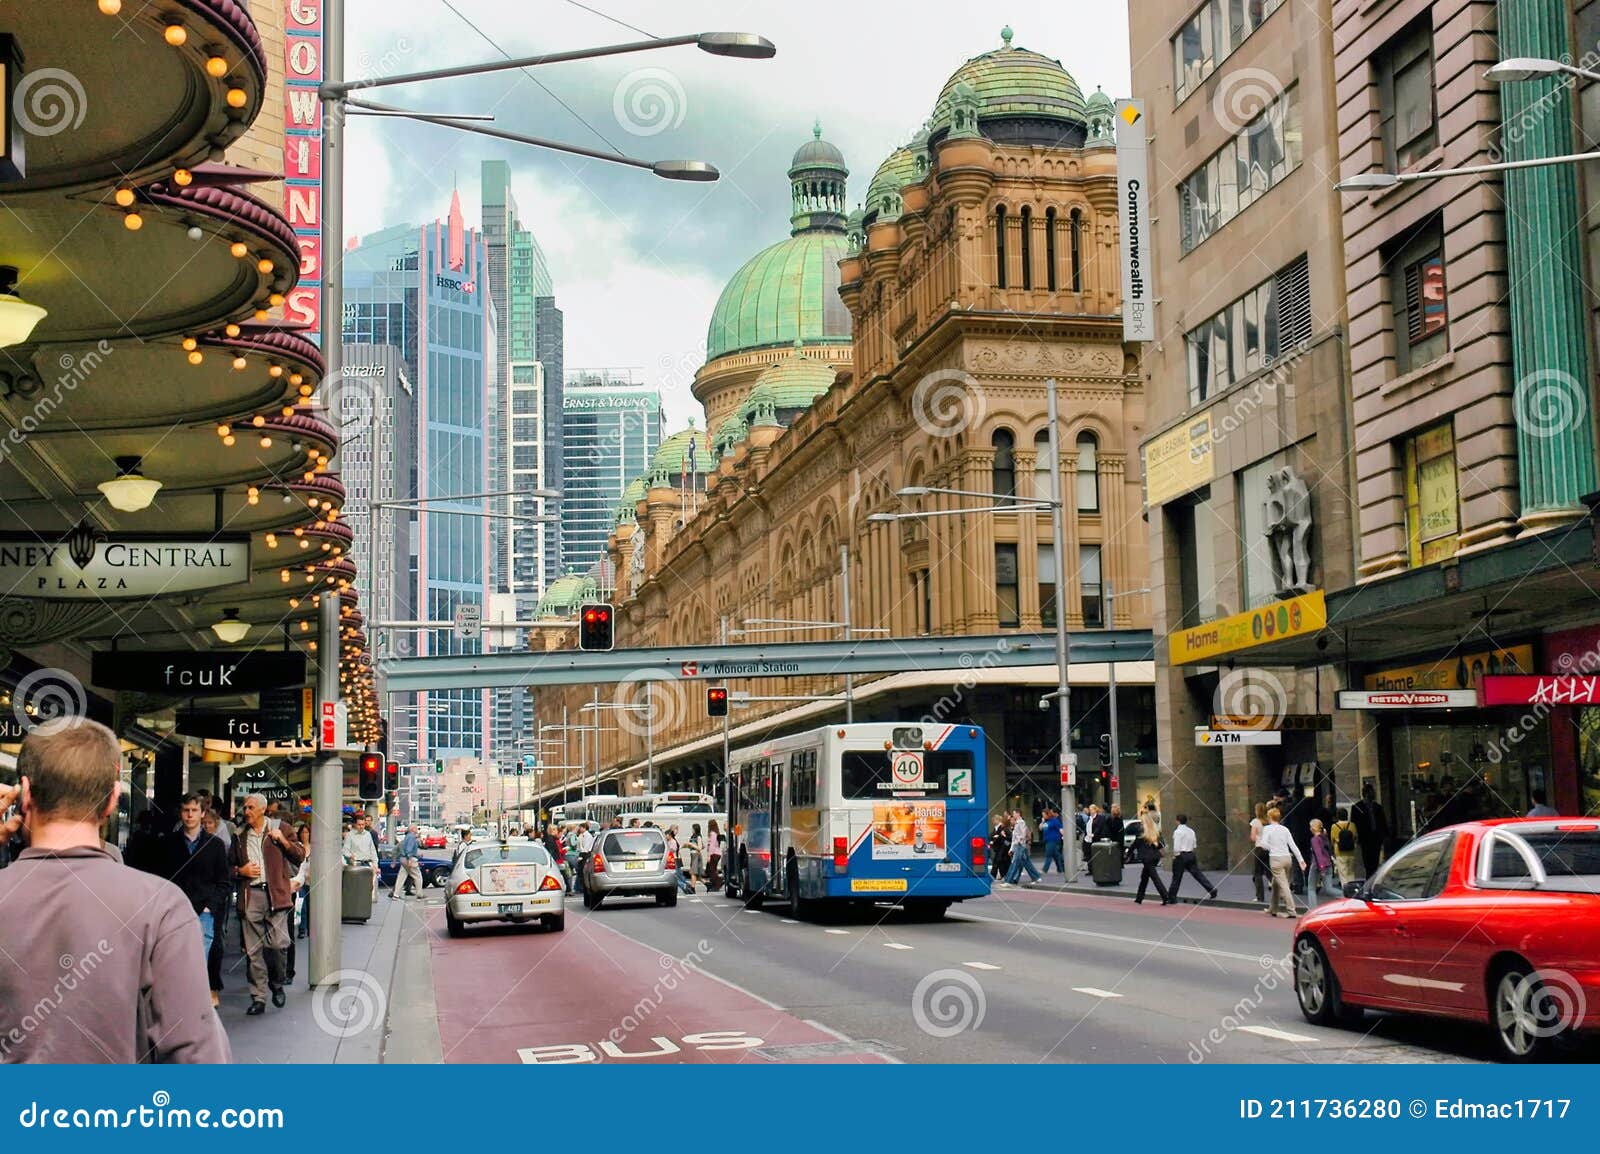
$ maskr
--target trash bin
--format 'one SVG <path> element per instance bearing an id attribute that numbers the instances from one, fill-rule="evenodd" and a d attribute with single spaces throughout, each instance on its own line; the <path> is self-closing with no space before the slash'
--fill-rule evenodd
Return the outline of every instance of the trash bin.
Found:
<path id="1" fill-rule="evenodd" d="M 1093 842 L 1091 849 L 1091 872 L 1095 884 L 1103 886 L 1120 884 L 1123 878 L 1123 847 L 1118 843 L 1107 840 Z"/>
<path id="2" fill-rule="evenodd" d="M 342 879 L 342 906 L 341 920 L 345 922 L 367 922 L 372 915 L 373 867 L 348 865 L 343 868 Z"/>

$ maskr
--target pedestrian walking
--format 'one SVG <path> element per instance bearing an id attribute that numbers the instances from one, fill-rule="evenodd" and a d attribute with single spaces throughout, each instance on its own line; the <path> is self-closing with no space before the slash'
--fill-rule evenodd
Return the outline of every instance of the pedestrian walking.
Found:
<path id="1" fill-rule="evenodd" d="M 1044 864 L 1041 872 L 1048 875 L 1053 862 L 1059 874 L 1065 877 L 1063 826 L 1061 815 L 1055 809 L 1047 807 L 1041 828 L 1044 846 Z"/>
<path id="2" fill-rule="evenodd" d="M 587 885 L 584 880 L 587 872 L 587 866 L 592 855 L 595 842 L 593 834 L 586 823 L 580 829 L 577 838 L 577 846 L 579 857 L 578 872 L 574 887 L 574 893 L 581 886 Z"/>
<path id="3" fill-rule="evenodd" d="M 1135 899 L 1135 904 L 1143 904 L 1148 885 L 1153 884 L 1160 897 L 1162 906 L 1172 904 L 1173 900 L 1159 875 L 1163 845 L 1158 822 L 1151 821 L 1142 823 L 1141 831 L 1134 844 L 1135 855 L 1141 866 L 1141 873 Z"/>
<path id="4" fill-rule="evenodd" d="M 1541 789 L 1530 790 L 1530 797 L 1533 804 L 1525 815 L 1530 818 L 1552 818 L 1560 816 L 1558 811 L 1547 803 L 1547 794 Z"/>
<path id="5" fill-rule="evenodd" d="M 687 850 L 690 885 L 689 893 L 693 894 L 700 881 L 704 867 L 704 838 L 698 823 L 692 823 L 690 836 L 685 844 Z"/>
<path id="6" fill-rule="evenodd" d="M 717 821 L 713 819 L 708 822 L 706 842 L 706 870 L 708 891 L 721 888 L 721 875 L 720 871 L 723 852 L 722 838 Z"/>
<path id="7" fill-rule="evenodd" d="M 1004 881 L 1010 865 L 1010 829 L 1008 815 L 1002 814 L 996 821 L 994 829 L 990 836 L 990 861 L 992 877 Z"/>
<path id="8" fill-rule="evenodd" d="M 0 967 L 0 1061 L 66 1063 L 224 1063 L 232 1061 L 228 1041 L 207 993 L 204 952 L 191 899 L 168 879 L 128 868 L 101 838 L 102 824 L 118 812 L 123 753 L 111 729 L 82 717 L 48 721 L 27 732 L 17 759 L 18 786 L 0 785 L 0 841 L 9 842 L 25 820 L 30 842 L 0 874 L 0 910 L 5 910 L 6 960 Z"/>
<path id="9" fill-rule="evenodd" d="M 1307 908 L 1315 908 L 1323 894 L 1324 887 L 1333 875 L 1334 857 L 1331 845 L 1320 818 L 1313 818 L 1309 824 L 1310 846 L 1307 892 Z"/>
<path id="10" fill-rule="evenodd" d="M 1249 837 L 1252 849 L 1252 879 L 1256 901 L 1265 905 L 1267 901 L 1267 889 L 1270 885 L 1271 875 L 1269 857 L 1264 847 L 1260 845 L 1260 835 L 1266 823 L 1267 803 L 1257 802 L 1254 809 L 1254 814 L 1249 827 Z"/>
<path id="11" fill-rule="evenodd" d="M 1351 807 L 1351 820 L 1356 826 L 1360 855 L 1363 864 L 1364 876 L 1369 878 L 1378 870 L 1389 835 L 1389 824 L 1382 805 L 1377 801 L 1375 788 L 1370 781 L 1363 785 L 1360 799 Z"/>
<path id="12" fill-rule="evenodd" d="M 1191 874 L 1202 887 L 1208 891 L 1210 898 L 1215 899 L 1218 895 L 1217 889 L 1200 869 L 1197 860 L 1197 838 L 1193 829 L 1188 825 L 1186 813 L 1178 813 L 1171 846 L 1173 854 L 1170 882 L 1170 901 L 1176 904 L 1184 874 Z"/>
<path id="13" fill-rule="evenodd" d="M 1017 885 L 1024 869 L 1029 875 L 1032 881 L 1020 883 L 1027 886 L 1042 879 L 1031 860 L 1029 827 L 1019 811 L 1013 811 L 1009 846 L 1011 859 L 1004 885 Z"/>
<path id="14" fill-rule="evenodd" d="M 421 898 L 423 890 L 423 881 L 419 865 L 420 845 L 414 829 L 402 826 L 401 839 L 395 851 L 396 872 L 390 900 L 401 899 L 405 896 L 405 885 L 408 880 L 413 883 L 416 897 Z"/>
<path id="15" fill-rule="evenodd" d="M 223 820 L 216 808 L 209 808 L 203 815 L 202 824 L 207 833 L 219 839 L 224 845 L 225 863 L 228 867 L 230 881 L 219 896 L 220 908 L 214 916 L 213 939 L 207 955 L 208 980 L 215 1005 L 223 987 L 222 974 L 225 934 L 230 912 L 234 905 L 234 891 L 231 883 L 232 831 L 229 823 Z"/>
<path id="16" fill-rule="evenodd" d="M 1305 859 L 1289 831 L 1281 822 L 1281 811 L 1274 807 L 1267 811 L 1258 844 L 1268 855 L 1271 878 L 1271 892 L 1267 916 L 1295 918 L 1297 913 L 1291 886 L 1290 868 L 1295 862 L 1305 869 Z"/>
<path id="17" fill-rule="evenodd" d="M 1330 830 L 1330 842 L 1332 846 L 1336 871 L 1341 888 L 1358 878 L 1357 867 L 1359 848 L 1358 831 L 1346 807 L 1337 807 L 1336 818 Z"/>
<path id="18" fill-rule="evenodd" d="M 229 860 L 222 842 L 204 829 L 202 800 L 194 794 L 186 794 L 179 803 L 180 823 L 178 829 L 167 836 L 165 848 L 166 866 L 165 875 L 181 889 L 189 900 L 198 921 L 204 950 L 208 958 L 215 942 L 223 927 L 218 918 L 226 912 L 228 891 L 231 885 Z M 214 988 L 211 992 L 212 1006 L 218 1005 L 218 994 Z"/>
<path id="19" fill-rule="evenodd" d="M 1086 868 L 1092 861 L 1092 846 L 1098 835 L 1098 829 L 1103 815 L 1098 804 L 1091 803 L 1084 814 L 1083 827 L 1081 838 L 1083 847 L 1082 860 Z"/>
<path id="20" fill-rule="evenodd" d="M 269 993 L 274 1005 L 281 1008 L 287 1000 L 284 991 L 285 955 L 289 946 L 288 915 L 293 905 L 291 878 L 304 858 L 299 843 L 286 835 L 281 826 L 274 827 L 267 825 L 265 797 L 251 793 L 244 802 L 245 825 L 234 842 L 233 873 L 239 884 L 236 900 L 243 929 L 252 1003 L 245 1013 L 252 1016 L 263 1014 Z"/>
<path id="21" fill-rule="evenodd" d="M 368 815 L 359 809 L 353 816 L 351 827 L 343 840 L 341 850 L 345 864 L 370 868 L 372 872 L 372 897 L 375 903 L 378 892 L 379 858 L 376 844 L 368 833 L 366 826 Z"/>
<path id="22" fill-rule="evenodd" d="M 1125 829 L 1120 804 L 1112 804 L 1109 814 L 1105 815 L 1099 824 L 1096 835 L 1097 840 L 1108 840 L 1114 842 L 1119 847 L 1123 845 Z"/>

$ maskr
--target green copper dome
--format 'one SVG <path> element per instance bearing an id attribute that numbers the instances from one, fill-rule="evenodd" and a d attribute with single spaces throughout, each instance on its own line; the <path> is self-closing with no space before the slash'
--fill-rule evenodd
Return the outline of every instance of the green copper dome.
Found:
<path id="1" fill-rule="evenodd" d="M 685 470 L 691 441 L 695 442 L 695 455 L 692 472 L 699 474 L 707 472 L 712 464 L 709 441 L 704 431 L 691 427 L 671 435 L 662 442 L 652 462 L 650 473 L 653 481 L 664 475 L 668 484 L 676 484 L 678 478 Z"/>
<path id="2" fill-rule="evenodd" d="M 947 98 L 959 84 L 968 84 L 979 102 L 978 118 L 985 135 L 1000 141 L 1030 142 L 1035 133 L 1006 129 L 990 122 L 1058 122 L 1083 129 L 1087 127 L 1086 103 L 1078 84 L 1059 62 L 1027 49 L 1013 47 L 1011 28 L 1002 29 L 1003 46 L 969 60 L 948 79 L 940 93 L 929 126 L 934 135 L 952 126 Z"/>
<path id="3" fill-rule="evenodd" d="M 537 614 L 541 617 L 565 617 L 571 615 L 577 606 L 587 601 L 599 600 L 599 588 L 593 577 L 570 573 L 553 582 L 538 603 Z"/>
<path id="4" fill-rule="evenodd" d="M 828 169 L 848 175 L 849 170 L 842 152 L 833 144 L 823 139 L 820 120 L 813 125 L 813 139 L 801 145 L 792 158 L 790 171 L 792 176 L 803 170 Z"/>
<path id="5" fill-rule="evenodd" d="M 733 451 L 735 447 L 747 437 L 748 429 L 745 421 L 737 411 L 724 420 L 717 430 L 712 443 L 713 451 L 718 459 Z"/>
<path id="6" fill-rule="evenodd" d="M 900 189 L 916 179 L 916 160 L 910 147 L 902 146 L 890 154 L 881 164 L 869 184 L 864 207 L 866 215 L 881 223 L 897 219 L 901 211 Z"/>
<path id="7" fill-rule="evenodd" d="M 643 477 L 635 477 L 624 488 L 615 510 L 614 521 L 618 524 L 636 522 L 636 506 L 646 495 L 647 487 Z"/>
<path id="8" fill-rule="evenodd" d="M 761 251 L 744 264 L 728 282 L 713 312 L 706 337 L 708 361 L 731 353 L 793 344 L 797 339 L 807 343 L 850 344 L 850 315 L 839 295 L 839 261 L 847 255 L 845 234 L 841 231 L 803 231 Z"/>
<path id="9" fill-rule="evenodd" d="M 769 398 L 775 410 L 806 409 L 832 386 L 836 373 L 833 366 L 824 361 L 806 356 L 797 351 L 766 369 L 758 377 L 752 391 L 738 413 L 747 420 L 754 414 L 757 400 Z"/>

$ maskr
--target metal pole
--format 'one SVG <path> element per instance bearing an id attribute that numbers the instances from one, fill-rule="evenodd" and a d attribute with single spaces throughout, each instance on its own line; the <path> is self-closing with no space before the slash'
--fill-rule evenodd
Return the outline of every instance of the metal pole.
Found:
<path id="1" fill-rule="evenodd" d="M 844 639 L 849 642 L 852 638 L 852 619 L 850 585 L 849 548 L 848 542 L 840 545 L 842 593 L 841 601 Z M 853 675 L 847 671 L 845 678 L 845 700 L 847 725 L 854 722 L 853 702 Z"/>
<path id="2" fill-rule="evenodd" d="M 1069 674 L 1070 668 L 1070 643 L 1066 625 L 1065 574 L 1067 562 L 1065 547 L 1064 502 L 1056 379 L 1047 379 L 1047 408 L 1052 495 L 1051 516 L 1056 568 L 1056 609 L 1055 618 L 1058 682 L 1056 699 L 1059 719 L 1060 766 L 1066 766 L 1072 760 Z M 1075 786 L 1063 785 L 1061 789 L 1061 805 L 1067 878 L 1076 878 L 1080 868 L 1077 851 Z"/>
<path id="3" fill-rule="evenodd" d="M 569 800 L 568 795 L 570 784 L 570 767 L 573 763 L 570 751 L 570 731 L 568 727 L 568 707 L 564 701 L 562 710 L 563 756 L 563 780 L 562 787 L 563 804 Z"/>
<path id="4" fill-rule="evenodd" d="M 312 775 L 312 845 L 311 862 L 309 984 L 321 985 L 341 969 L 342 857 L 340 835 L 343 795 L 343 765 L 337 751 L 328 751 L 316 759 Z M 324 102 L 321 154 L 323 190 L 322 245 L 322 306 L 320 330 L 326 382 L 342 380 L 342 284 L 344 151 L 343 108 L 339 102 Z M 319 605 L 318 702 L 339 701 L 339 595 L 330 585 Z M 324 79 L 339 84 L 344 78 L 344 0 L 328 0 L 324 5 Z"/>
<path id="5" fill-rule="evenodd" d="M 593 730 L 595 774 L 595 792 L 598 793 L 601 773 L 601 760 L 600 737 L 601 728 L 600 721 L 601 712 L 599 708 L 598 687 L 593 690 L 592 702 L 594 706 L 593 713 L 594 719 Z"/>
<path id="6" fill-rule="evenodd" d="M 1116 671 L 1117 663 L 1114 657 L 1108 663 L 1109 723 L 1109 754 L 1111 762 L 1110 770 L 1113 781 L 1118 781 L 1120 774 L 1120 762 Z M 1110 620 L 1108 624 L 1115 629 L 1114 612 L 1114 592 L 1111 582 L 1106 580 L 1103 584 L 1104 598 Z"/>
<path id="7" fill-rule="evenodd" d="M 653 732 L 654 710 L 650 692 L 647 687 L 645 691 L 648 708 L 646 715 L 646 731 L 645 736 L 647 771 L 647 792 L 652 793 L 656 792 L 656 784 L 653 757 Z"/>
<path id="8" fill-rule="evenodd" d="M 725 711 L 722 721 L 722 769 L 725 786 L 725 812 L 732 812 L 732 787 L 730 767 L 730 718 Z M 727 617 L 723 616 L 720 622 L 720 644 L 727 645 Z M 730 855 L 725 851 L 723 865 L 726 870 Z M 732 830 L 723 831 L 725 838 L 732 838 Z"/>

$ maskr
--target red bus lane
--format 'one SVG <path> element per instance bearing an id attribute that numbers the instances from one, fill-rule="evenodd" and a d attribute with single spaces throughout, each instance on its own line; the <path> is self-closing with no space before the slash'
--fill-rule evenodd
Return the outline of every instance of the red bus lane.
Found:
<path id="1" fill-rule="evenodd" d="M 597 1063 L 884 1062 L 887 1058 L 778 1009 L 763 1000 L 704 973 L 701 968 L 716 952 L 708 941 L 681 957 L 671 957 L 608 928 L 598 918 L 569 911 L 566 931 L 559 933 L 497 926 L 453 939 L 444 934 L 441 914 L 430 920 L 430 949 L 440 1034 L 445 1062 L 557 1064 Z"/>

